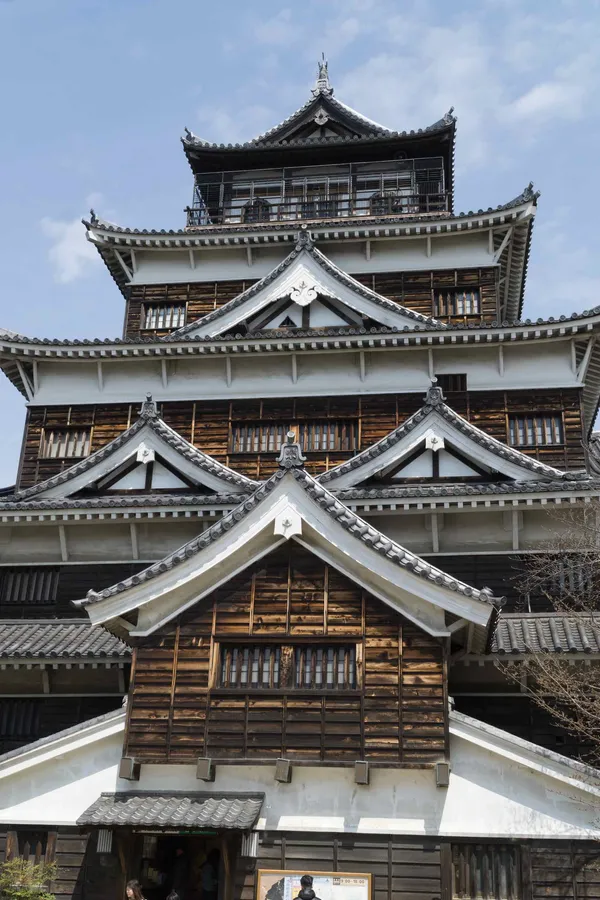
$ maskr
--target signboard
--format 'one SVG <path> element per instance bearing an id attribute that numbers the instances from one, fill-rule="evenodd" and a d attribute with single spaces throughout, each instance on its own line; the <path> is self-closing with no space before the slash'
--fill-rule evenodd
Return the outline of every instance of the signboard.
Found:
<path id="1" fill-rule="evenodd" d="M 371 892 L 371 875 L 367 873 L 323 872 L 312 872 L 308 863 L 306 868 L 300 871 L 278 870 L 259 870 L 257 882 L 257 900 L 296 900 L 301 889 L 300 879 L 305 875 L 313 875 L 313 889 L 317 899 L 322 900 L 370 900 Z"/>

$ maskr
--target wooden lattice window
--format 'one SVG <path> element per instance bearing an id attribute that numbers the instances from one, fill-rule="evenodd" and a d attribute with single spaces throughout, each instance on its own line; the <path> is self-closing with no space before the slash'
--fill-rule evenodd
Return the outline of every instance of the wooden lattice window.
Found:
<path id="1" fill-rule="evenodd" d="M 356 646 L 331 645 L 322 647 L 302 646 L 295 647 L 294 670 L 294 684 L 296 688 L 328 689 L 351 690 L 356 688 Z"/>
<path id="2" fill-rule="evenodd" d="M 271 204 L 263 198 L 255 198 L 244 205 L 242 215 L 242 221 L 245 223 L 251 223 L 269 221 L 271 216 Z"/>
<path id="3" fill-rule="evenodd" d="M 6 568 L 0 569 L 0 604 L 5 604 L 13 606 L 41 606 L 55 604 L 59 577 L 59 570 L 55 568 L 24 568 Z"/>
<path id="4" fill-rule="evenodd" d="M 462 900 L 521 900 L 520 884 L 520 864 L 518 847 L 488 844 L 461 844 L 452 846 L 453 866 L 453 897 Z"/>
<path id="5" fill-rule="evenodd" d="M 355 645 L 312 645 L 284 646 L 269 644 L 230 645 L 224 644 L 220 646 L 219 668 L 216 686 L 221 688 L 248 689 L 279 688 L 313 690 L 354 690 L 357 686 L 357 654 Z"/>
<path id="6" fill-rule="evenodd" d="M 457 374 L 436 374 L 437 385 L 442 389 L 443 393 L 460 392 L 465 392 L 467 389 L 467 375 L 463 373 Z"/>
<path id="7" fill-rule="evenodd" d="M 57 833 L 40 830 L 28 830 L 8 830 L 6 837 L 6 850 L 5 855 L 7 860 L 18 858 L 28 861 L 36 865 L 44 862 L 49 863 L 54 862 Z"/>
<path id="8" fill-rule="evenodd" d="M 550 445 L 559 445 L 564 443 L 564 435 L 562 417 L 560 413 L 539 413 L 528 415 L 514 415 L 509 417 L 509 443 L 514 446 L 540 447 Z"/>
<path id="9" fill-rule="evenodd" d="M 39 456 L 46 459 L 73 458 L 79 458 L 88 456 L 90 452 L 90 431 L 86 429 L 66 428 L 45 428 L 42 435 Z"/>
<path id="10" fill-rule="evenodd" d="M 319 422 L 282 424 L 269 422 L 242 422 L 232 423 L 230 447 L 230 453 L 276 453 L 290 431 L 295 433 L 304 452 L 348 451 L 353 452 L 358 449 L 358 420 L 325 420 Z"/>
<path id="11" fill-rule="evenodd" d="M 271 645 L 237 646 L 227 646 L 223 645 L 221 651 L 219 686 L 229 688 L 276 688 L 280 686 L 281 670 L 281 647 Z"/>
<path id="12" fill-rule="evenodd" d="M 462 316 L 479 315 L 481 311 L 480 297 L 480 293 L 478 289 L 453 289 L 438 291 L 435 296 L 434 309 L 434 315 L 439 317 L 446 316 Z"/>
<path id="13" fill-rule="evenodd" d="M 186 322 L 186 304 L 176 303 L 171 304 L 167 303 L 150 303 L 144 305 L 143 314 L 143 329 L 152 330 L 161 330 L 176 329 L 184 326 Z"/>

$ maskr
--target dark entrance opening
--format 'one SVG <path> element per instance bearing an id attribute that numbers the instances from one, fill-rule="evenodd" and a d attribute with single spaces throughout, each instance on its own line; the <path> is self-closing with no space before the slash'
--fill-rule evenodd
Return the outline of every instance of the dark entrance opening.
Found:
<path id="1" fill-rule="evenodd" d="M 139 879 L 145 900 L 166 900 L 173 890 L 181 900 L 225 900 L 225 863 L 223 851 L 223 838 L 215 832 L 204 834 L 170 834 L 148 833 L 135 835 L 135 848 L 131 867 L 132 877 Z"/>

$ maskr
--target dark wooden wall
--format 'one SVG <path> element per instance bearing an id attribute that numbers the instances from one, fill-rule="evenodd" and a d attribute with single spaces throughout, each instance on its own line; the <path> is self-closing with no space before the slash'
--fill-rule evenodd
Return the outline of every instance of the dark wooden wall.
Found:
<path id="1" fill-rule="evenodd" d="M 479 288 L 481 301 L 481 314 L 477 316 L 461 317 L 440 317 L 440 321 L 458 323 L 466 321 L 475 323 L 496 321 L 498 317 L 498 269 L 494 267 L 480 269 L 465 269 L 440 271 L 398 272 L 355 274 L 354 278 L 374 291 L 400 304 L 427 316 L 435 316 L 434 299 L 437 293 L 455 288 L 471 290 Z M 192 282 L 179 284 L 135 285 L 131 286 L 126 310 L 124 336 L 164 334 L 169 331 L 143 330 L 143 315 L 144 303 L 187 304 L 187 323 L 193 321 L 222 306 L 255 283 L 256 279 L 233 281 Z"/>
<path id="2" fill-rule="evenodd" d="M 89 836 L 80 833 L 74 828 L 58 828 L 48 832 L 48 847 L 46 855 L 48 860 L 57 862 L 57 878 L 51 882 L 50 889 L 56 900 L 84 900 L 84 863 Z M 32 830 L 41 831 L 47 830 L 47 826 L 18 826 L 13 828 L 9 825 L 0 825 L 0 862 L 5 860 L 7 854 L 15 853 L 11 848 L 18 846 L 17 837 L 18 830 L 28 831 Z"/>
<path id="3" fill-rule="evenodd" d="M 126 753 L 144 762 L 191 761 L 199 756 L 254 760 L 285 756 L 294 760 L 345 762 L 366 759 L 400 765 L 427 765 L 444 758 L 447 751 L 446 661 L 443 646 L 306 551 L 288 544 L 233 580 L 148 639 L 144 639 L 136 650 L 128 710 Z M 313 646 L 345 638 L 357 646 L 363 663 L 357 691 L 212 689 L 210 672 L 216 668 L 218 642 L 248 641 L 248 637 L 282 644 L 303 641 Z"/>
<path id="4" fill-rule="evenodd" d="M 256 478 L 267 477 L 277 469 L 276 453 L 260 454 L 230 453 L 231 423 L 265 421 L 285 424 L 336 419 L 357 421 L 360 451 L 385 436 L 423 405 L 423 395 L 419 393 L 363 396 L 304 398 L 293 399 L 177 402 L 161 404 L 159 410 L 166 422 L 192 443 L 237 471 Z M 564 420 L 565 445 L 523 451 L 549 464 L 562 468 L 581 468 L 584 464 L 580 395 L 577 389 L 543 391 L 469 392 L 448 395 L 448 402 L 456 411 L 487 433 L 503 442 L 508 441 L 508 417 L 510 413 L 543 412 L 561 412 Z M 28 412 L 19 483 L 23 488 L 49 477 L 74 464 L 72 460 L 39 459 L 40 441 L 44 428 L 77 425 L 91 430 L 91 451 L 95 451 L 120 434 L 137 419 L 139 404 L 96 406 L 31 407 Z M 312 473 L 322 472 L 353 456 L 351 452 L 309 452 L 306 467 Z"/>

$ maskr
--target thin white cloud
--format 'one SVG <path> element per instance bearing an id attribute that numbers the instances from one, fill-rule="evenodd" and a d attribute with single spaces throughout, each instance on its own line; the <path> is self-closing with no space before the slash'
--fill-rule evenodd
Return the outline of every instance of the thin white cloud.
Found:
<path id="1" fill-rule="evenodd" d="M 272 18 L 258 24 L 254 30 L 254 35 L 255 39 L 262 43 L 268 44 L 279 45 L 284 43 L 288 44 L 299 37 L 299 28 L 292 23 L 292 13 L 289 8 L 285 8 Z"/>
<path id="2" fill-rule="evenodd" d="M 100 260 L 95 247 L 86 239 L 85 230 L 79 218 L 68 221 L 55 220 L 44 216 L 40 223 L 42 231 L 51 243 L 48 253 L 48 258 L 53 269 L 55 282 L 62 284 L 67 284 L 87 276 Z"/>

